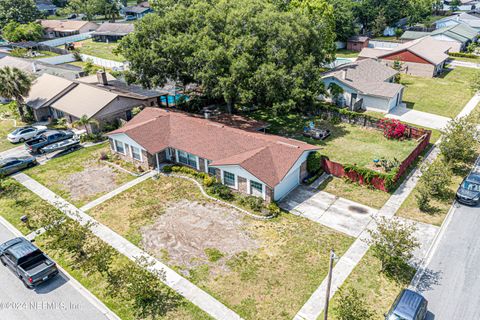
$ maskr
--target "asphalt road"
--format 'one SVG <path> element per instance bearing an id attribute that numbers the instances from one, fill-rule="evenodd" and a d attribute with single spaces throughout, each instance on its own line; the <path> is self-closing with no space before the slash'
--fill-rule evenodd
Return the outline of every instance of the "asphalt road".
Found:
<path id="1" fill-rule="evenodd" d="M 438 242 L 427 265 L 427 270 L 417 288 L 425 297 L 428 301 L 428 307 L 429 311 L 428 320 L 471 320 L 480 319 L 480 207 L 474 208 L 456 204 L 452 216 Z"/>
<path id="2" fill-rule="evenodd" d="M 43 285 L 31 290 L 25 288 L 19 279 L 8 269 L 0 264 L 0 319 L 17 320 L 56 320 L 60 319 L 71 320 L 103 320 L 108 318 L 74 286 L 66 275 L 61 274 Z M 16 236 L 12 232 L 0 224 L 0 244 Z"/>

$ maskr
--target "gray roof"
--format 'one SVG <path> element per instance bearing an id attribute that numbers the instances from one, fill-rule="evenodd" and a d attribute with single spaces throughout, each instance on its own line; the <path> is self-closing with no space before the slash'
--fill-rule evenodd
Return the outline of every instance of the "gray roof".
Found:
<path id="1" fill-rule="evenodd" d="M 151 10 L 150 8 L 137 5 L 138 6 L 134 6 L 126 7 L 124 10 L 124 12 L 130 12 L 138 14 L 146 12 Z"/>
<path id="2" fill-rule="evenodd" d="M 346 41 L 357 42 L 365 42 L 369 40 L 369 37 L 367 36 L 354 36 L 350 38 Z"/>
<path id="3" fill-rule="evenodd" d="M 431 32 L 409 31 L 405 31 L 401 38 L 401 39 L 406 40 L 413 40 L 421 38 L 427 36 L 444 35 L 460 42 L 465 43 L 469 41 L 473 41 L 478 35 L 478 31 L 467 25 L 468 24 L 460 23 L 454 25 L 445 27 L 435 30 Z"/>
<path id="4" fill-rule="evenodd" d="M 414 31 L 413 31 L 408 30 L 404 32 L 400 38 L 402 40 L 413 40 L 417 39 L 430 35 L 430 32 Z"/>
<path id="5" fill-rule="evenodd" d="M 134 24 L 128 23 L 112 23 L 106 22 L 100 25 L 100 27 L 91 35 L 116 35 L 123 36 L 128 34 L 134 31 Z"/>
<path id="6" fill-rule="evenodd" d="M 322 78 L 333 77 L 339 81 L 367 95 L 371 95 L 390 98 L 394 97 L 403 87 L 402 85 L 396 83 L 386 82 L 398 73 L 396 70 L 386 66 L 379 62 L 372 59 L 365 59 L 342 65 L 334 69 L 323 74 Z"/>
<path id="7" fill-rule="evenodd" d="M 39 76 L 43 74 L 49 74 L 72 80 L 77 78 L 83 74 L 82 68 L 76 66 L 70 65 L 54 65 L 36 60 L 32 59 L 26 59 L 8 56 L 0 57 L 0 67 L 6 67 L 4 66 L 14 67 L 22 70 L 30 74 L 34 75 Z"/>
<path id="8" fill-rule="evenodd" d="M 463 12 L 464 13 L 458 13 L 451 16 L 446 17 L 436 21 L 435 24 L 437 24 L 448 21 L 455 21 L 459 23 L 464 23 L 474 28 L 480 28 L 480 18 L 474 15 Z"/>

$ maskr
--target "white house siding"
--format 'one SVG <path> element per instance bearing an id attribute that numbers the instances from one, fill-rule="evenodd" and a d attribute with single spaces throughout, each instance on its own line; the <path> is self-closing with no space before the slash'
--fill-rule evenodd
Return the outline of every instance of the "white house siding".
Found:
<path id="1" fill-rule="evenodd" d="M 116 134 L 112 135 L 109 136 L 110 139 L 119 141 L 123 143 L 124 145 L 127 144 L 127 145 L 136 147 L 143 151 L 146 151 L 143 147 L 136 142 L 125 134 L 121 133 L 120 134 Z"/>
<path id="2" fill-rule="evenodd" d="M 220 170 L 221 174 L 222 184 L 223 182 L 223 172 L 226 171 L 231 173 L 235 175 L 236 185 L 233 189 L 249 194 L 251 194 L 250 185 L 250 181 L 254 181 L 261 184 L 263 192 L 262 198 L 265 199 L 265 194 L 267 186 L 266 184 L 257 178 L 245 169 L 238 165 L 230 165 L 226 166 L 213 166 Z M 239 177 L 242 177 L 247 180 L 246 183 L 246 190 L 238 190 L 242 187 L 239 184 Z"/>
<path id="3" fill-rule="evenodd" d="M 151 155 L 140 145 L 132 139 L 125 134 L 121 133 L 122 134 L 118 134 L 110 135 L 109 138 L 110 146 L 113 151 L 120 156 L 123 160 L 131 162 L 135 165 L 141 167 L 145 170 L 156 167 L 155 158 Z M 140 152 L 140 159 L 134 159 L 132 152 L 132 147 L 138 148 Z M 123 144 L 124 154 L 119 152 L 115 143 L 117 141 Z"/>
<path id="4" fill-rule="evenodd" d="M 282 180 L 274 189 L 274 201 L 278 201 L 285 197 L 287 194 L 300 184 L 301 180 L 300 179 L 301 170 L 300 169 L 301 165 L 306 161 L 308 156 L 312 151 L 305 151 L 299 158 L 292 167 Z"/>
<path id="5" fill-rule="evenodd" d="M 375 96 L 367 95 L 360 93 L 352 88 L 333 78 L 325 78 L 324 83 L 326 88 L 333 82 L 342 87 L 344 91 L 343 96 L 346 104 L 344 105 L 351 107 L 351 94 L 354 93 L 358 94 L 356 101 L 363 98 L 363 105 L 367 110 L 371 109 L 376 111 L 380 111 L 387 112 L 396 106 L 391 104 L 395 104 L 395 101 L 392 102 L 391 99 L 385 97 L 385 98 Z"/>

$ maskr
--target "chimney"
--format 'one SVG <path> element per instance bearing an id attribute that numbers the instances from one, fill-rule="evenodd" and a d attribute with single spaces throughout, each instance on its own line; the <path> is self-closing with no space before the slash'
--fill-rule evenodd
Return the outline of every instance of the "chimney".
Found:
<path id="1" fill-rule="evenodd" d="M 105 71 L 101 70 L 100 70 L 98 71 L 97 72 L 97 76 L 98 84 L 103 85 L 108 85 L 107 75 Z"/>
<path id="2" fill-rule="evenodd" d="M 36 63 L 34 62 L 32 62 L 32 72 L 34 73 L 38 72 L 37 71 Z"/>
<path id="3" fill-rule="evenodd" d="M 346 68 L 342 69 L 342 71 L 341 77 L 344 81 L 347 77 L 347 69 Z"/>

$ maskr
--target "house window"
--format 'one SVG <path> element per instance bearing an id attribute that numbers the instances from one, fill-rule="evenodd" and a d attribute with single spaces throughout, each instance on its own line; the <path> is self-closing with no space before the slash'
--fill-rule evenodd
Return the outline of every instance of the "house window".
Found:
<path id="1" fill-rule="evenodd" d="M 250 181 L 251 193 L 252 195 L 256 196 L 263 197 L 263 185 L 260 183 L 254 181 Z"/>
<path id="2" fill-rule="evenodd" d="M 225 171 L 224 171 L 223 175 L 224 179 L 224 184 L 230 187 L 236 187 L 235 179 L 235 175 L 229 172 Z"/>
<path id="3" fill-rule="evenodd" d="M 116 151 L 120 153 L 125 154 L 125 151 L 124 146 L 122 142 L 117 140 L 113 140 L 115 141 L 115 147 Z"/>
<path id="4" fill-rule="evenodd" d="M 136 160 L 140 161 L 142 160 L 141 156 L 141 152 L 139 148 L 132 146 L 131 145 L 132 158 Z"/>
<path id="5" fill-rule="evenodd" d="M 207 160 L 208 174 L 214 176 L 216 175 L 216 169 L 214 167 L 210 167 L 210 165 L 211 161 L 209 160 Z"/>
<path id="6" fill-rule="evenodd" d="M 197 157 L 193 155 L 183 151 L 178 150 L 178 162 L 190 166 L 194 168 L 197 168 Z"/>

